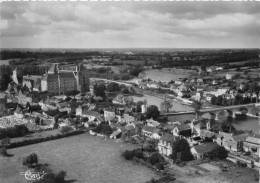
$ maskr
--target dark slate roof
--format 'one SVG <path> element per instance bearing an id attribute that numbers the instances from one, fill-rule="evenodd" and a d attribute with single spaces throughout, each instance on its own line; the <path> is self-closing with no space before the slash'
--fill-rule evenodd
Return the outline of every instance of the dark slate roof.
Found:
<path id="1" fill-rule="evenodd" d="M 101 115 L 96 111 L 93 111 L 89 110 L 91 111 L 85 110 L 84 109 L 82 113 L 85 115 L 93 116 L 97 117 Z"/>
<path id="2" fill-rule="evenodd" d="M 180 137 L 172 135 L 172 134 L 167 133 L 165 134 L 161 137 L 161 140 L 169 142 L 173 143 L 171 142 L 175 142 L 175 141 L 180 139 Z"/>
<path id="3" fill-rule="evenodd" d="M 73 73 L 74 72 L 68 72 L 64 73 L 60 73 L 58 74 L 60 78 L 69 78 L 67 79 L 71 78 L 69 79 L 74 79 L 75 77 Z"/>
<path id="4" fill-rule="evenodd" d="M 67 72 L 65 73 L 50 74 L 48 74 L 43 76 L 43 80 L 47 81 L 48 80 L 54 80 L 58 79 L 58 77 L 65 79 L 75 79 L 75 77 L 73 73 L 74 72 Z"/>
<path id="5" fill-rule="evenodd" d="M 153 133 L 158 133 L 159 131 L 160 130 L 154 127 L 150 126 L 145 125 L 147 126 L 144 126 L 142 130 L 145 131 Z"/>
<path id="6" fill-rule="evenodd" d="M 14 113 L 21 114 L 23 114 L 23 110 L 22 109 L 18 104 L 14 112 Z"/>
<path id="7" fill-rule="evenodd" d="M 202 137 L 213 138 L 215 135 L 215 133 L 207 130 L 201 130 L 200 135 Z"/>
<path id="8" fill-rule="evenodd" d="M 134 130 L 136 128 L 132 125 L 126 125 L 125 128 L 127 131 Z"/>
<path id="9" fill-rule="evenodd" d="M 202 154 L 210 152 L 217 148 L 219 145 L 215 142 L 211 142 L 213 143 L 207 143 L 195 146 L 194 147 L 194 148 L 198 154 Z"/>
<path id="10" fill-rule="evenodd" d="M 249 134 L 245 133 L 242 134 L 233 136 L 233 139 L 237 142 L 245 141 L 248 136 L 251 136 Z"/>
<path id="11" fill-rule="evenodd" d="M 183 124 L 176 126 L 180 131 L 185 131 L 191 129 L 189 125 Z"/>

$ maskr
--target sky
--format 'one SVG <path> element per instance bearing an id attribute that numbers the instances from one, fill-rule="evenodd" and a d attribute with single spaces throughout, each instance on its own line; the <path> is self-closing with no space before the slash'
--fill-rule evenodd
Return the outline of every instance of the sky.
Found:
<path id="1" fill-rule="evenodd" d="M 4 48 L 260 48 L 260 2 L 186 2 L 181 2 L 3 2 L 0 9 L 1 19 L 0 27 L 1 33 L 1 47 Z"/>

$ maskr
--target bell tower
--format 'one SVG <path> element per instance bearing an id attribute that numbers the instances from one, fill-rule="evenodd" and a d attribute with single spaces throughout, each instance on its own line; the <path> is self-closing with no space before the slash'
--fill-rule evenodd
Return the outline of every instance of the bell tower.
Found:
<path id="1" fill-rule="evenodd" d="M 13 71 L 13 73 L 12 77 L 13 81 L 17 84 L 20 84 L 18 83 L 17 74 L 17 69 L 16 67 Z"/>

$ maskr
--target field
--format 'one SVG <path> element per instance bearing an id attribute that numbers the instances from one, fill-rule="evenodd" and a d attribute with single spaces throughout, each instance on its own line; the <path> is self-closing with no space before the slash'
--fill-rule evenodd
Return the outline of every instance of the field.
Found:
<path id="1" fill-rule="evenodd" d="M 114 60 L 116 61 L 112 61 L 118 63 L 130 64 L 135 65 L 140 65 L 138 64 L 143 65 L 145 62 L 145 60 Z M 155 64 L 157 61 L 146 61 L 150 64 L 151 63 Z"/>
<path id="2" fill-rule="evenodd" d="M 196 71 L 192 70 L 179 69 L 167 68 L 163 68 L 165 69 L 157 70 L 159 69 L 154 69 L 145 71 L 145 77 L 143 78 L 150 78 L 152 80 L 164 82 L 170 82 L 171 80 L 176 81 L 180 80 L 180 81 L 184 78 L 188 78 L 189 76 L 196 75 L 197 73 Z"/>
<path id="3" fill-rule="evenodd" d="M 69 182 L 88 183 L 100 183 L 104 182 L 109 183 L 140 183 L 148 181 L 153 177 L 157 178 L 157 176 L 150 170 L 144 167 L 132 163 L 125 160 L 120 156 L 123 151 L 127 149 L 132 149 L 136 147 L 132 145 L 120 143 L 110 140 L 103 142 L 101 138 L 92 136 L 88 134 L 84 134 L 76 136 L 60 139 L 18 148 L 8 150 L 9 154 L 13 155 L 12 157 L 4 158 L 0 158 L 0 183 L 25 183 L 26 181 L 24 177 L 19 173 L 28 169 L 22 165 L 22 158 L 32 153 L 38 154 L 41 163 L 48 163 L 51 169 L 55 171 L 63 170 L 67 172 L 66 180 Z"/>

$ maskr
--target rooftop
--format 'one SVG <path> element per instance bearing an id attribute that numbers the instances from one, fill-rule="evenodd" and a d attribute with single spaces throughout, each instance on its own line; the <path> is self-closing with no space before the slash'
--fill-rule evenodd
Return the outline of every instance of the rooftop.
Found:
<path id="1" fill-rule="evenodd" d="M 211 142 L 213 143 L 207 143 L 195 146 L 194 147 L 194 148 L 198 154 L 202 154 L 213 151 L 215 149 L 219 146 L 216 142 Z"/>
<path id="2" fill-rule="evenodd" d="M 175 141 L 180 139 L 181 138 L 168 133 L 167 133 L 165 134 L 161 137 L 161 140 L 169 142 L 175 142 Z"/>

